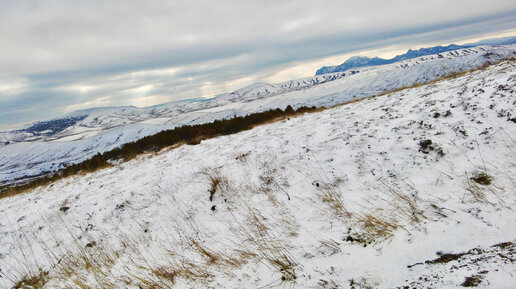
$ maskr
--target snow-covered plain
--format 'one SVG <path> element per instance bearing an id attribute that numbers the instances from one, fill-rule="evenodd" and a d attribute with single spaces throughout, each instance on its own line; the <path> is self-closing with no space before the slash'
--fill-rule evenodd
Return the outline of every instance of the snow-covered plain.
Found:
<path id="1" fill-rule="evenodd" d="M 488 64 L 515 57 L 516 45 L 495 47 L 487 46 L 475 47 L 412 59 L 381 66 L 359 68 L 337 73 L 320 75 L 276 84 L 259 83 L 207 100 L 197 100 L 174 102 L 154 107 L 143 108 L 129 107 L 98 108 L 74 112 L 65 117 L 84 117 L 79 122 L 61 131 L 48 134 L 32 134 L 22 131 L 0 132 L 0 143 L 10 143 L 0 147 L 0 182 L 7 184 L 25 180 L 49 172 L 53 172 L 71 163 L 81 162 L 99 152 L 103 152 L 162 130 L 186 124 L 196 124 L 208 122 L 218 119 L 278 108 L 284 108 L 290 104 L 295 108 L 303 105 L 330 106 L 345 102 L 353 99 L 367 97 L 420 83 L 424 83 L 451 74 L 481 67 Z"/>
<path id="2" fill-rule="evenodd" d="M 0 199 L 0 285 L 8 288 L 27 273 L 46 281 L 46 288 L 168 288 L 455 288 L 470 284 L 483 288 L 513 288 L 516 283 L 516 211 L 516 122 L 516 64 L 514 59 L 457 77 L 362 100 L 319 112 L 264 125 L 242 133 L 210 139 L 193 146 L 186 145 L 143 156 L 131 161 L 93 173 L 67 178 L 25 194 Z M 302 90 L 281 96 L 288 100 L 305 99 L 295 103 L 316 103 L 316 92 L 324 90 L 318 86 L 304 99 Z M 320 104 L 334 103 L 329 94 L 322 94 Z M 265 106 L 283 99 L 271 97 L 260 103 Z M 338 91 L 339 82 L 330 82 L 326 89 Z M 349 97 L 340 88 L 342 99 Z M 474 180 L 485 173 L 479 184 Z"/>

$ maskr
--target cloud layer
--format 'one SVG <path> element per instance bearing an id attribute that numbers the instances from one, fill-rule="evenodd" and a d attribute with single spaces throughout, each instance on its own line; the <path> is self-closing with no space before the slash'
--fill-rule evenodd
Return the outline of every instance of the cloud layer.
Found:
<path id="1" fill-rule="evenodd" d="M 178 99 L 211 95 L 227 91 L 258 81 L 282 81 L 289 77 L 307 76 L 315 72 L 316 65 L 340 63 L 326 63 L 332 56 L 385 47 L 395 50 L 426 43 L 445 43 L 454 39 L 467 39 L 516 29 L 516 2 L 504 0 L 479 1 L 445 0 L 412 1 L 408 0 L 378 1 L 268 1 L 227 0 L 209 1 L 30 1 L 26 0 L 12 1 L 0 0 L 0 128 L 6 128 L 18 123 L 56 116 L 72 110 L 95 106 L 130 105 L 145 106 Z M 291 67 L 300 67 L 297 74 Z"/>

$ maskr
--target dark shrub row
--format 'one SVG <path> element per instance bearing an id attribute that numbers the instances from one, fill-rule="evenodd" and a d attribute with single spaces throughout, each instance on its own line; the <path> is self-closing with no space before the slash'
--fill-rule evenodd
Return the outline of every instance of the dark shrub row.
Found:
<path id="1" fill-rule="evenodd" d="M 162 131 L 153 135 L 145 137 L 134 142 L 127 143 L 120 147 L 94 156 L 79 163 L 70 165 L 56 173 L 32 180 L 24 184 L 4 188 L 0 193 L 0 197 L 11 195 L 42 185 L 50 183 L 58 179 L 84 172 L 92 172 L 101 168 L 111 166 L 110 162 L 120 160 L 127 161 L 141 154 L 148 152 L 155 152 L 170 146 L 183 143 L 190 144 L 198 144 L 202 140 L 212 138 L 217 136 L 233 134 L 242 131 L 250 129 L 255 126 L 261 124 L 280 118 L 317 110 L 317 107 L 301 107 L 295 110 L 289 105 L 285 110 L 277 109 L 226 119 L 216 120 L 210 123 L 195 125 L 186 125 L 169 130 Z"/>

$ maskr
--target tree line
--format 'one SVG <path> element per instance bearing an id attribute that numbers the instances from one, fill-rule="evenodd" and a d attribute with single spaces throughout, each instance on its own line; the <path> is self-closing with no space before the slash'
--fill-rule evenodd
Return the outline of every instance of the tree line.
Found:
<path id="1" fill-rule="evenodd" d="M 143 153 L 156 152 L 167 147 L 178 144 L 199 144 L 202 140 L 220 136 L 227 135 L 250 129 L 261 124 L 290 116 L 318 110 L 315 106 L 309 107 L 303 106 L 295 110 L 289 105 L 283 110 L 278 108 L 251 114 L 244 116 L 238 116 L 228 119 L 222 119 L 207 123 L 195 125 L 185 125 L 144 137 L 136 141 L 127 143 L 118 148 L 112 150 L 97 154 L 88 159 L 78 163 L 70 165 L 52 174 L 48 174 L 21 184 L 5 187 L 0 190 L 0 197 L 4 197 L 25 191 L 39 186 L 48 184 L 59 179 L 74 175 L 79 173 L 92 172 L 102 168 L 112 166 L 112 163 L 122 161 L 128 161 Z"/>

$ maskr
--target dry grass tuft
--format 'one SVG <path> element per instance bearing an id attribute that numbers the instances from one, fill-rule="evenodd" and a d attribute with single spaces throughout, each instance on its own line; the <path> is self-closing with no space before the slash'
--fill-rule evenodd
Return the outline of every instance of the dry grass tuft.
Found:
<path id="1" fill-rule="evenodd" d="M 208 192 L 210 193 L 209 198 L 210 202 L 213 202 L 216 192 L 219 191 L 224 199 L 228 195 L 224 195 L 229 191 L 230 186 L 227 178 L 223 176 L 221 172 L 217 169 L 208 169 L 201 173 L 205 175 L 206 175 L 208 180 L 209 186 Z"/>
<path id="2" fill-rule="evenodd" d="M 152 273 L 157 277 L 160 279 L 164 279 L 168 281 L 172 284 L 175 284 L 175 281 L 179 274 L 179 272 L 177 269 L 170 266 L 161 266 L 154 269 L 152 269 Z"/>
<path id="3" fill-rule="evenodd" d="M 328 253 L 330 256 L 334 254 L 339 253 L 342 251 L 340 247 L 340 243 L 339 243 L 332 239 L 327 239 L 325 240 L 319 241 L 320 243 L 320 247 L 319 245 L 320 252 L 322 252 L 324 254 Z"/>
<path id="4" fill-rule="evenodd" d="M 300 266 L 287 247 L 282 242 L 279 234 L 274 231 L 273 227 L 267 223 L 267 219 L 256 209 L 252 208 L 245 204 L 242 204 L 242 208 L 246 211 L 241 215 L 232 214 L 233 220 L 227 223 L 232 227 L 231 232 L 239 241 L 238 245 L 240 249 L 245 255 L 254 256 L 269 268 L 274 269 L 281 274 L 281 281 L 292 281 L 297 279 L 296 267 Z"/>
<path id="5" fill-rule="evenodd" d="M 404 193 L 398 188 L 391 187 L 386 184 L 381 184 L 387 189 L 380 192 L 380 196 L 376 196 L 375 200 L 370 200 L 371 205 L 369 208 L 363 207 L 360 213 L 356 214 L 356 220 L 359 224 L 359 228 L 355 230 L 358 239 L 368 242 L 382 241 L 390 239 L 394 236 L 394 232 L 401 229 L 410 234 L 410 229 L 421 230 L 421 222 L 427 218 L 420 206 L 421 201 L 416 191 L 410 194 Z"/>
<path id="6" fill-rule="evenodd" d="M 317 195 L 322 202 L 327 205 L 327 206 L 336 218 L 348 220 L 352 217 L 352 214 L 346 209 L 342 200 L 341 194 L 338 190 L 336 186 L 329 184 L 323 184 L 318 187 L 318 193 Z"/>
<path id="7" fill-rule="evenodd" d="M 394 235 L 394 231 L 402 227 L 397 221 L 389 218 L 386 218 L 380 214 L 376 215 L 372 212 L 368 213 L 356 214 L 356 220 L 361 228 L 356 235 L 355 239 L 365 243 L 369 243 L 375 241 L 380 241 L 392 238 Z"/>
<path id="8" fill-rule="evenodd" d="M 43 288 L 46 283 L 47 283 L 48 279 L 48 272 L 41 270 L 36 274 L 34 275 L 26 275 L 20 280 L 16 282 L 12 288 L 15 289 L 36 289 Z"/>
<path id="9" fill-rule="evenodd" d="M 366 206 L 361 205 L 352 212 L 345 207 L 342 195 L 337 186 L 332 184 L 323 184 L 319 185 L 317 195 L 319 199 L 326 207 L 333 217 L 341 222 L 348 227 L 349 234 L 346 240 L 367 243 L 380 242 L 392 238 L 395 231 L 401 229 L 407 232 L 412 228 L 417 230 L 421 229 L 421 222 L 427 218 L 420 206 L 421 201 L 416 192 L 410 194 L 404 193 L 399 189 L 391 187 L 384 183 L 381 184 L 387 189 L 376 189 L 378 195 L 365 201 L 369 204 Z"/>
<path id="10" fill-rule="evenodd" d="M 500 186 L 495 183 L 493 177 L 488 174 L 484 172 L 473 172 L 471 178 L 467 172 L 464 183 L 465 187 L 465 194 L 463 198 L 463 202 L 467 195 L 468 195 L 472 198 L 473 202 L 477 202 L 484 203 L 492 205 L 498 204 L 505 207 L 505 203 L 500 194 L 505 190 Z"/>
<path id="11" fill-rule="evenodd" d="M 486 186 L 491 185 L 492 181 L 492 177 L 486 173 L 484 172 L 478 172 L 470 179 L 479 184 Z"/>
<path id="12" fill-rule="evenodd" d="M 213 249 L 208 247 L 205 243 L 201 243 L 191 238 L 190 242 L 192 246 L 196 251 L 207 263 L 207 265 L 215 266 L 222 270 L 229 268 L 227 267 L 235 268 L 239 268 L 243 266 L 247 261 L 242 258 L 237 258 L 238 254 L 229 254 L 221 251 L 217 251 Z"/>

